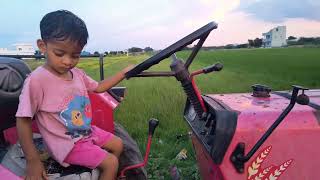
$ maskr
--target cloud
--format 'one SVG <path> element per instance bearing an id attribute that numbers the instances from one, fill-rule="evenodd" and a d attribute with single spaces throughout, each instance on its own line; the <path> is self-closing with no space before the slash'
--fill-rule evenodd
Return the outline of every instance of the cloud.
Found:
<path id="1" fill-rule="evenodd" d="M 258 19 L 271 22 L 282 22 L 290 18 L 302 18 L 310 20 L 315 20 L 320 21 L 320 0 L 251 0 L 249 1 L 241 1 L 241 6 L 236 10 L 242 11 L 251 14 Z"/>
<path id="2" fill-rule="evenodd" d="M 142 2 L 139 6 L 132 4 L 118 9 L 116 4 L 111 9 L 105 8 L 106 15 L 102 16 L 97 9 L 93 9 L 87 12 L 92 15 L 94 10 L 100 14 L 99 20 L 101 21 L 100 27 L 96 25 L 100 22 L 93 19 L 88 19 L 88 25 L 91 37 L 87 48 L 90 50 L 97 49 L 102 51 L 109 50 L 119 50 L 129 48 L 134 46 L 143 47 L 150 46 L 156 49 L 163 49 L 211 21 L 216 21 L 218 24 L 218 29 L 212 31 L 210 35 L 205 42 L 204 46 L 223 45 L 233 43 L 245 43 L 249 40 L 257 37 L 261 38 L 263 33 L 268 31 L 274 27 L 280 25 L 286 25 L 287 29 L 288 35 L 301 36 L 317 36 L 320 31 L 317 21 L 300 18 L 283 18 L 281 22 L 262 20 L 257 18 L 254 14 L 239 10 L 244 7 L 258 2 L 255 0 L 249 0 L 244 4 L 238 0 L 227 0 L 223 1 L 217 0 L 191 0 L 186 3 L 182 0 L 170 1 L 172 2 L 164 1 L 152 2 L 148 1 Z M 129 7 L 137 7 L 134 11 Z"/>
<path id="3" fill-rule="evenodd" d="M 0 31 L 0 47 L 6 47 L 13 43 L 23 42 L 34 43 L 40 35 L 39 30 L 39 22 L 46 13 L 59 9 L 67 9 L 73 12 L 85 21 L 89 32 L 89 40 L 85 50 L 92 52 L 97 50 L 101 52 L 113 50 L 123 50 L 135 46 L 143 48 L 149 46 L 155 49 L 162 49 L 168 46 L 201 27 L 209 22 L 214 21 L 218 23 L 218 29 L 213 31 L 207 39 L 205 43 L 206 46 L 215 45 L 223 45 L 231 43 L 238 43 L 247 42 L 247 39 L 259 37 L 265 32 L 278 25 L 287 25 L 287 30 L 288 34 L 296 36 L 319 36 L 319 13 L 314 9 L 320 9 L 320 1 L 301 0 L 245 0 L 187 0 L 177 0 L 173 1 L 169 0 L 142 0 L 138 1 L 126 0 L 120 2 L 114 0 L 106 1 L 102 0 L 90 1 L 80 0 L 66 1 L 62 0 L 52 1 L 46 1 L 36 2 L 4 1 L 2 11 L 0 11 L 0 20 L 3 24 Z"/>
<path id="4" fill-rule="evenodd" d="M 95 9 L 89 10 L 91 19 L 84 20 L 87 22 L 91 37 L 89 41 L 88 50 L 97 48 L 98 47 L 104 47 L 104 50 L 129 48 L 133 46 L 145 47 L 150 46 L 156 49 L 162 49 L 168 46 L 206 24 L 212 21 L 222 22 L 229 13 L 239 6 L 241 0 L 227 0 L 223 1 L 213 0 L 191 0 L 186 3 L 184 0 L 168 1 L 162 0 L 164 1 L 145 1 L 130 5 L 130 4 L 117 10 L 117 5 L 111 7 L 114 10 L 105 9 L 106 15 L 99 18 L 93 19 L 92 18 L 93 11 L 100 12 Z M 97 26 L 97 19 L 104 22 Z M 112 18 L 109 17 L 112 13 Z"/>

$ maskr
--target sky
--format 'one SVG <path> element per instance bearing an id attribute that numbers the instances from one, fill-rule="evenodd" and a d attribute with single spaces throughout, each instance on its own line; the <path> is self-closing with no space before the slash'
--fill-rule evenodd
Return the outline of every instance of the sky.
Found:
<path id="1" fill-rule="evenodd" d="M 45 0 L 30 0 L 26 1 L 16 0 L 2 0 L 0 4 L 0 48 L 11 48 L 14 43 L 32 43 L 37 50 L 35 41 L 40 38 L 39 22 L 45 14 L 55 10 L 64 9 L 71 11 L 85 21 L 89 34 L 89 40 L 84 50 L 92 52 L 96 50 L 100 52 L 118 50 L 123 50 L 133 47 L 163 49 L 201 27 L 212 21 L 218 23 L 218 28 L 212 31 L 203 46 L 216 46 L 221 45 L 247 43 L 249 39 L 262 38 L 262 33 L 267 32 L 276 26 L 283 25 L 287 26 L 287 36 L 304 37 L 320 37 L 320 0 L 141 0 L 137 1 L 131 0 L 94 0 L 90 1 L 86 0 L 57 0 L 53 1 Z"/>

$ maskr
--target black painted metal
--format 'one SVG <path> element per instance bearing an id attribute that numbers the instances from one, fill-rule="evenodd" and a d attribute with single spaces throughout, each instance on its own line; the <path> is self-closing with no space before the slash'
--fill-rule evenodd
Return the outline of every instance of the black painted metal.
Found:
<path id="1" fill-rule="evenodd" d="M 167 77 L 174 76 L 175 73 L 173 72 L 143 72 L 139 74 L 134 77 Z"/>
<path id="2" fill-rule="evenodd" d="M 181 50 L 188 45 L 193 43 L 196 39 L 201 39 L 201 41 L 205 41 L 205 40 L 208 35 L 212 30 L 217 28 L 217 24 L 215 22 L 211 22 L 206 25 L 190 34 L 182 39 L 173 44 L 141 63 L 134 68 L 128 72 L 125 75 L 127 79 L 132 78 L 130 77 L 135 77 L 142 72 L 147 69 L 165 59 L 169 57 L 176 52 Z M 198 50 L 191 54 L 191 57 L 196 55 Z M 198 42 L 198 48 L 201 48 L 202 44 L 201 43 L 199 44 Z"/>
<path id="3" fill-rule="evenodd" d="M 216 64 L 203 68 L 203 73 L 205 74 L 215 71 L 221 71 L 223 68 L 223 64 L 219 63 L 216 63 Z"/>
<path id="4" fill-rule="evenodd" d="M 104 80 L 104 63 L 103 54 L 100 54 L 99 59 L 100 74 L 100 79 L 101 81 Z"/>
<path id="5" fill-rule="evenodd" d="M 239 143 L 233 152 L 230 157 L 231 162 L 239 173 L 243 173 L 243 171 L 244 163 L 248 161 L 261 146 L 265 141 L 277 127 L 283 120 L 292 109 L 297 101 L 297 97 L 299 90 L 303 90 L 307 89 L 299 86 L 293 86 L 293 89 L 291 97 L 290 103 L 277 119 L 262 136 L 253 147 L 246 156 L 245 154 L 244 156 L 244 143 L 242 142 Z"/>
<path id="6" fill-rule="evenodd" d="M 188 70 L 182 60 L 178 60 L 174 55 L 172 56 L 173 60 L 170 66 L 171 70 L 176 73 L 175 74 L 176 79 L 181 82 L 181 84 L 189 100 L 193 106 L 196 112 L 199 119 L 202 120 L 206 117 L 206 116 L 202 108 L 199 100 L 196 94 L 192 84 Z"/>
<path id="7" fill-rule="evenodd" d="M 291 94 L 290 94 L 286 92 L 272 92 L 272 93 L 286 98 L 289 99 L 291 98 Z M 316 104 L 315 102 L 309 101 L 309 103 L 307 105 L 317 110 L 320 110 L 320 104 Z"/>
<path id="8" fill-rule="evenodd" d="M 209 33 L 203 35 L 200 39 L 196 46 L 194 48 L 192 52 L 188 58 L 185 64 L 185 67 L 188 69 L 193 60 L 202 46 L 208 36 L 210 32 L 207 32 Z"/>
<path id="9" fill-rule="evenodd" d="M 0 144 L 4 144 L 4 139 L 2 131 L 8 128 L 15 126 L 16 121 L 15 114 L 17 110 L 19 101 L 19 96 L 21 92 L 23 86 L 24 80 L 31 71 L 29 67 L 22 61 L 18 59 L 6 57 L 0 57 Z"/>
<path id="10" fill-rule="evenodd" d="M 210 97 L 203 96 L 204 101 L 208 110 L 208 115 L 207 121 L 199 121 L 195 111 L 193 107 L 190 103 L 190 101 L 187 101 L 184 112 L 184 117 L 187 122 L 200 143 L 203 149 L 209 153 L 212 159 L 215 164 L 221 164 L 227 151 L 235 132 L 237 124 L 237 113 L 232 110 L 227 106 Z"/>
<path id="11" fill-rule="evenodd" d="M 253 96 L 256 97 L 270 97 L 271 88 L 265 85 L 257 84 L 253 84 L 255 85 L 252 85 L 253 92 Z"/>
<path id="12" fill-rule="evenodd" d="M 152 118 L 149 120 L 149 124 L 148 135 L 154 136 L 153 135 L 155 130 L 159 123 L 160 122 L 156 119 Z"/>

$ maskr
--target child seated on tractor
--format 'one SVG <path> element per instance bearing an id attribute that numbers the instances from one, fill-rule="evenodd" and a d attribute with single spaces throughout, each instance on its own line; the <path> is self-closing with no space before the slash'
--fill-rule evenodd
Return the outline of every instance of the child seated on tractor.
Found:
<path id="1" fill-rule="evenodd" d="M 25 81 L 23 89 L 19 99 L 20 103 L 16 114 L 19 139 L 21 145 L 27 161 L 26 179 L 47 179 L 44 167 L 33 143 L 32 137 L 31 120 L 35 120 L 49 152 L 55 160 L 59 162 L 62 166 L 67 166 L 71 164 L 84 166 L 92 169 L 97 167 L 101 170 L 100 179 L 115 179 L 118 171 L 118 159 L 123 149 L 122 140 L 118 137 L 95 126 L 91 125 L 92 115 L 90 100 L 89 101 L 88 92 L 104 92 L 124 79 L 124 74 L 130 70 L 133 66 L 128 66 L 113 76 L 98 83 L 84 73 L 85 72 L 75 67 L 79 61 L 81 52 L 87 42 L 88 36 L 88 32 L 84 21 L 69 11 L 63 10 L 59 10 L 47 14 L 42 19 L 40 23 L 41 39 L 37 40 L 37 45 L 40 50 L 45 56 L 46 60 L 45 64 L 37 68 L 29 75 Z"/>

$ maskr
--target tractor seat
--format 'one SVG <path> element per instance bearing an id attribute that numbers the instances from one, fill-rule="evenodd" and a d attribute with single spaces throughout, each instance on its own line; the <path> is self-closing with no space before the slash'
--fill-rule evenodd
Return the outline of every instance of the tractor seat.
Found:
<path id="1" fill-rule="evenodd" d="M 21 92 L 25 78 L 31 71 L 29 67 L 22 61 L 14 58 L 0 57 L 0 160 L 3 158 L 7 151 L 3 131 L 11 127 L 14 127 L 16 121 L 15 114 L 17 110 L 19 101 L 19 96 Z"/>
<path id="2" fill-rule="evenodd" d="M 21 60 L 13 58 L 0 57 L 0 130 L 2 139 L 0 141 L 3 142 L 3 136 L 2 131 L 8 128 L 15 126 L 15 114 L 17 110 L 19 102 L 19 96 L 21 92 L 23 85 L 24 81 L 27 76 L 31 71 L 29 67 Z"/>

